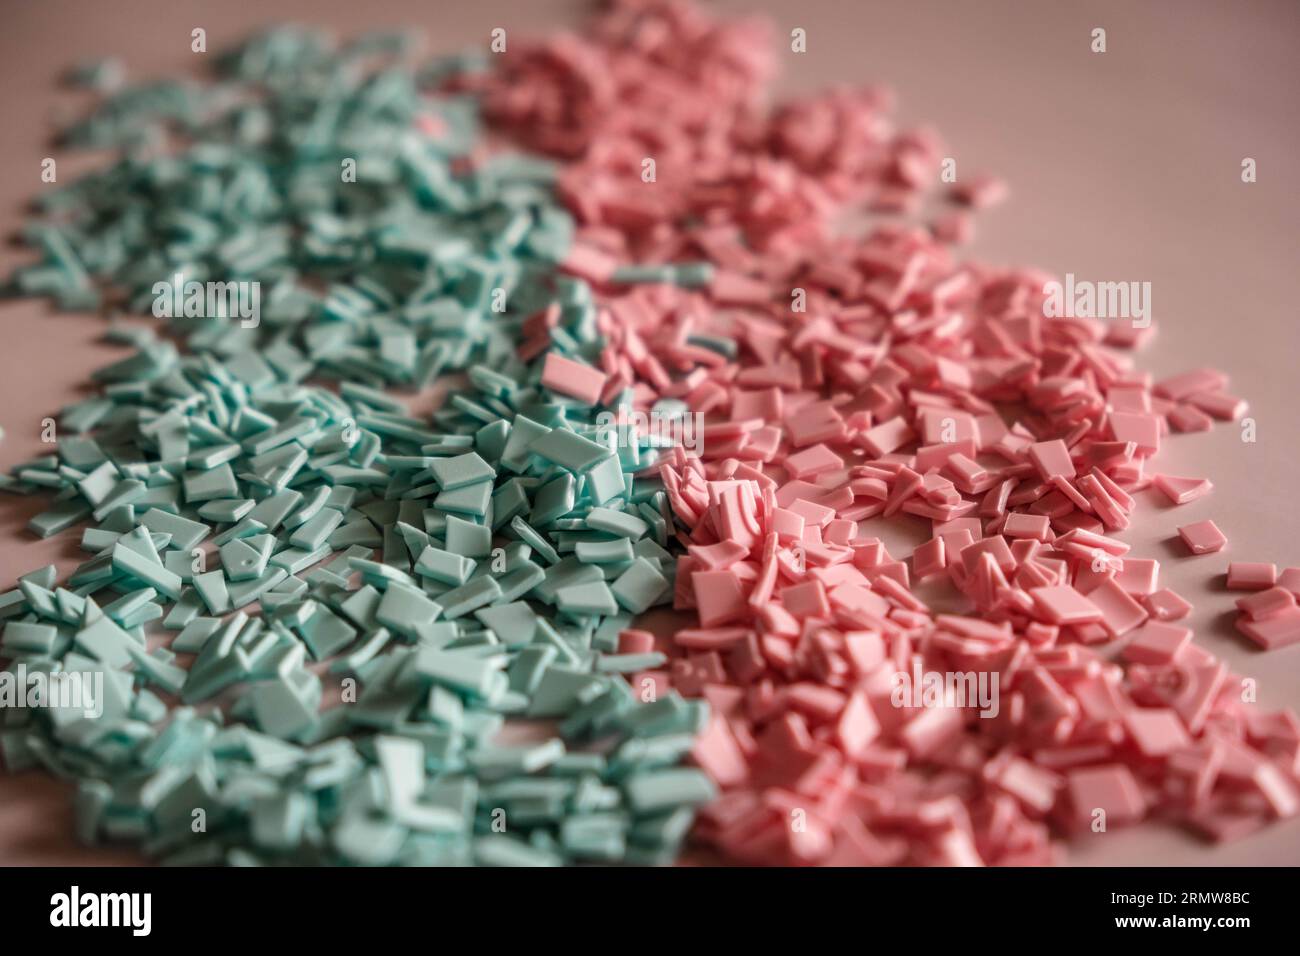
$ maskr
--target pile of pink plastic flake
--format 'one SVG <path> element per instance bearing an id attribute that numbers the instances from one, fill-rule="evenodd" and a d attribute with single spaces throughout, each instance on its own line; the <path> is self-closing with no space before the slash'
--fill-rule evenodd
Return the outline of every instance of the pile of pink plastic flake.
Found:
<path id="1" fill-rule="evenodd" d="M 931 132 L 894 129 L 887 92 L 841 90 L 765 109 L 774 48 L 761 25 L 712 19 L 686 3 L 617 2 L 582 34 L 511 49 L 501 69 L 471 81 L 500 131 L 566 162 L 560 192 L 581 226 L 567 269 L 599 289 L 606 403 L 632 388 L 638 412 L 671 398 L 708 417 L 699 455 L 679 449 L 660 472 L 680 531 L 675 603 L 699 621 L 666 639 L 670 668 L 633 678 L 709 700 L 714 718 L 693 753 L 724 791 L 701 815 L 696 837 L 739 862 L 792 864 L 1043 864 L 1055 860 L 1053 837 L 1113 829 L 1158 815 L 1222 840 L 1296 813 L 1300 722 L 1242 700 L 1240 677 L 1190 639 L 1187 602 L 1159 584 L 1157 561 L 1131 555 L 1122 533 L 1137 517 L 1134 493 L 1153 482 L 1176 502 L 1209 491 L 1208 482 L 1159 475 L 1153 462 L 1169 431 L 1197 431 L 1246 412 L 1222 373 L 1204 368 L 1155 383 L 1124 354 L 1151 332 L 1123 322 L 1047 317 L 1044 274 L 990 269 L 957 260 L 950 246 L 971 236 L 966 212 L 999 200 L 1005 187 L 989 176 L 957 184 L 947 210 L 924 226 L 895 217 L 860 236 L 838 235 L 834 224 L 849 212 L 918 213 L 929 187 L 940 188 L 941 145 Z M 1277 645 L 1300 639 L 1296 573 L 1261 598 L 1242 602 L 1249 623 Z M 883 522 L 929 523 L 930 537 L 910 555 L 891 555 L 876 535 Z M 965 614 L 936 613 L 913 589 L 925 578 L 947 581 Z M 658 281 L 624 282 L 620 267 L 667 264 Z"/>

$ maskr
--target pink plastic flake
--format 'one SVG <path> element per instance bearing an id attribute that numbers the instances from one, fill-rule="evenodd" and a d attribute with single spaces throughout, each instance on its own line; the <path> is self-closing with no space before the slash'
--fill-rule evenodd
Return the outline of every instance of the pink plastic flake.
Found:
<path id="1" fill-rule="evenodd" d="M 1206 479 L 1188 478 L 1160 474 L 1153 477 L 1153 484 L 1174 504 L 1181 505 L 1201 497 L 1209 493 L 1213 487 L 1212 483 Z"/>
<path id="2" fill-rule="evenodd" d="M 1028 269 L 996 269 L 958 259 L 951 245 L 970 236 L 968 212 L 920 220 L 946 150 L 932 132 L 896 128 L 886 90 L 835 90 L 766 110 L 762 102 L 774 65 L 761 22 L 716 20 L 680 1 L 622 0 L 579 36 L 513 48 L 502 69 L 470 80 L 500 133 L 564 161 L 558 189 L 577 221 L 575 248 L 562 267 L 592 283 L 605 347 L 599 367 L 547 363 L 543 383 L 584 402 L 631 394 L 637 412 L 673 397 L 707 417 L 701 446 L 671 449 L 656 466 L 679 556 L 673 604 L 699 621 L 654 644 L 673 658 L 665 670 L 632 676 L 709 701 L 712 715 L 692 754 L 722 791 L 699 815 L 694 838 L 735 862 L 792 865 L 1043 865 L 1059 859 L 1058 839 L 1104 822 L 1109 831 L 1156 815 L 1221 840 L 1297 812 L 1297 719 L 1241 701 L 1227 667 L 1177 624 L 1191 605 L 1158 582 L 1158 562 L 1130 554 L 1124 531 L 1141 518 L 1138 492 L 1152 485 L 1176 505 L 1208 492 L 1210 481 L 1165 475 L 1153 466 L 1163 439 L 1245 414 L 1224 373 L 1201 368 L 1152 383 L 1130 354 L 1151 335 L 1126 323 L 1049 316 L 1044 274 Z M 1239 603 L 1241 632 L 1265 648 L 1300 641 L 1300 569 Z M 619 265 L 703 263 L 713 271 L 704 283 L 615 283 Z M 950 197 L 977 209 L 1001 198 L 1006 186 L 989 176 L 963 181 Z M 1224 536 L 1207 520 L 1178 530 L 1193 554 L 1222 549 Z M 863 208 L 898 215 L 858 236 L 837 233 L 836 221 Z M 923 531 L 907 559 L 893 556 L 882 541 L 884 525 Z M 641 632 L 623 631 L 619 647 L 632 654 L 651 646 Z M 692 343 L 702 336 L 732 342 L 734 359 Z M 656 158 L 658 182 L 643 180 L 641 161 Z M 537 320 L 542 346 L 553 327 Z"/>
<path id="3" fill-rule="evenodd" d="M 1125 557 L 1120 568 L 1114 577 L 1115 582 L 1129 594 L 1140 596 L 1148 596 L 1156 593 L 1159 573 L 1159 562 L 1153 559 L 1145 559 Z"/>
<path id="4" fill-rule="evenodd" d="M 1277 582 L 1278 586 L 1285 588 L 1300 599 L 1300 568 L 1286 568 L 1279 574 Z"/>
<path id="5" fill-rule="evenodd" d="M 549 389 L 578 399 L 588 404 L 595 404 L 599 401 L 606 382 L 606 375 L 599 370 L 564 357 L 553 351 L 547 353 L 543 369 L 542 384 Z"/>
<path id="6" fill-rule="evenodd" d="M 1076 624 L 1099 620 L 1103 617 L 1101 610 L 1072 587 L 1067 585 L 1035 588 L 1030 591 L 1033 602 L 1047 619 L 1053 624 Z"/>
<path id="7" fill-rule="evenodd" d="M 1237 608 L 1253 620 L 1261 620 L 1296 607 L 1296 600 L 1293 592 L 1281 587 L 1273 587 L 1236 601 Z"/>
<path id="8" fill-rule="evenodd" d="M 1068 774 L 1068 788 L 1075 826 L 1083 828 L 1100 821 L 1104 825 L 1120 825 L 1137 822 L 1146 814 L 1147 804 L 1137 783 L 1128 767 L 1120 764 L 1100 767 L 1074 770 Z M 1098 810 L 1105 815 L 1098 817 Z"/>
<path id="9" fill-rule="evenodd" d="M 1237 568 L 1237 587 L 1255 591 L 1250 596 L 1236 600 L 1236 605 L 1241 614 L 1236 625 L 1240 631 L 1265 650 L 1281 647 L 1300 641 L 1300 609 L 1294 592 L 1283 586 L 1268 586 L 1266 581 L 1271 580 L 1275 570 L 1274 566 L 1252 564 Z M 1229 587 L 1233 587 L 1233 570 L 1229 569 Z"/>
<path id="10" fill-rule="evenodd" d="M 1300 642 L 1300 609 L 1289 608 L 1258 619 L 1252 619 L 1246 616 L 1239 618 L 1237 622 L 1238 629 L 1266 651 Z"/>
<path id="11" fill-rule="evenodd" d="M 1181 651 L 1192 639 L 1192 631 L 1187 628 L 1152 621 L 1144 626 L 1134 634 L 1122 653 L 1123 659 L 1136 663 L 1155 665 L 1168 665 L 1173 663 Z"/>
<path id="12" fill-rule="evenodd" d="M 1179 620 L 1188 615 L 1192 609 L 1192 605 L 1171 589 L 1166 588 L 1154 592 L 1145 597 L 1145 603 L 1153 618 L 1162 621 Z"/>
<path id="13" fill-rule="evenodd" d="M 1178 528 L 1178 533 L 1189 550 L 1193 554 L 1203 554 L 1216 552 L 1222 549 L 1227 543 L 1227 539 L 1212 521 L 1206 520 L 1198 522 Z"/>
<path id="14" fill-rule="evenodd" d="M 1220 389 L 1228 384 L 1228 377 L 1215 369 L 1203 368 L 1178 374 L 1155 383 L 1154 392 L 1159 396 L 1175 400 L 1185 399 L 1195 394 Z"/>
<path id="15" fill-rule="evenodd" d="M 1226 581 L 1228 589 L 1239 590 L 1261 590 L 1273 587 L 1277 579 L 1277 570 L 1275 565 L 1267 563 L 1245 562 L 1231 562 L 1228 568 Z"/>

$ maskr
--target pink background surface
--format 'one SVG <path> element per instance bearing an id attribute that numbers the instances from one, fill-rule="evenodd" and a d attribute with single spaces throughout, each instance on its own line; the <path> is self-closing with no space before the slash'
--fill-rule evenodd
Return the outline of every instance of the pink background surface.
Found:
<path id="1" fill-rule="evenodd" d="M 1031 265 L 1096 281 L 1149 281 L 1159 333 L 1140 360 L 1158 376 L 1210 364 L 1231 374 L 1231 390 L 1250 401 L 1259 441 L 1245 444 L 1236 425 L 1168 441 L 1156 470 L 1212 478 L 1212 495 L 1177 509 L 1145 491 L 1141 519 L 1125 535 L 1135 554 L 1162 560 L 1161 581 L 1193 601 L 1197 641 L 1258 682 L 1261 706 L 1300 705 L 1300 645 L 1267 654 L 1255 650 L 1232 628 L 1234 595 L 1224 589 L 1223 573 L 1232 558 L 1300 566 L 1294 459 L 1300 440 L 1296 407 L 1297 279 L 1300 271 L 1300 128 L 1296 121 L 1300 71 L 1300 5 L 1290 0 L 1044 3 L 1000 0 L 847 3 L 843 0 L 755 1 L 710 4 L 721 12 L 767 12 L 781 37 L 797 26 L 808 30 L 807 54 L 782 53 L 781 93 L 799 93 L 834 83 L 885 82 L 897 89 L 903 122 L 937 126 L 962 176 L 992 170 L 1010 181 L 1011 202 L 981 217 L 971 255 L 989 263 Z M 63 68 L 88 57 L 119 55 L 134 78 L 199 69 L 199 55 L 189 52 L 190 29 L 204 27 L 214 52 L 258 25 L 295 19 L 343 32 L 410 24 L 423 30 L 429 51 L 448 52 L 485 42 L 495 26 L 517 37 L 576 24 L 585 5 L 567 0 L 232 2 L 185 0 L 0 0 L 0 111 L 6 132 L 0 145 L 0 219 L 7 235 L 21 224 L 23 204 L 40 191 L 40 159 L 55 154 L 63 182 L 93 158 L 50 151 L 52 128 L 84 101 L 55 85 Z M 0 469 L 50 450 L 39 442 L 41 420 L 79 397 L 91 371 L 126 353 L 101 341 L 102 318 L 55 313 L 44 301 L 0 302 Z M 1226 846 L 1211 846 L 1175 829 L 1154 825 L 1079 838 L 1069 846 L 1069 862 L 1087 865 L 1300 864 L 1300 819 Z M 83 850 L 71 840 L 70 789 L 39 774 L 0 777 L 0 864 L 132 862 L 138 859 L 124 850 Z M 0 497 L 0 591 L 20 574 L 54 560 L 65 573 L 82 558 L 74 531 L 41 543 L 23 529 L 45 500 Z M 1219 555 L 1189 558 L 1174 538 L 1176 526 L 1209 516 L 1231 541 Z M 1090 53 L 1090 30 L 1107 29 L 1108 53 Z M 1258 183 L 1241 183 L 1242 158 L 1258 161 Z M 0 275 L 24 259 L 12 248 L 1 248 Z M 885 532 L 902 545 L 906 533 Z"/>

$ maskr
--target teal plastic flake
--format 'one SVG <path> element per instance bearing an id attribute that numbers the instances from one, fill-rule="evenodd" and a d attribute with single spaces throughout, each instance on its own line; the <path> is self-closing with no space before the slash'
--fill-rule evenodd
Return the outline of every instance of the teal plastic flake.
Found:
<path id="1" fill-rule="evenodd" d="M 417 651 L 413 664 L 414 672 L 423 678 L 475 698 L 487 698 L 499 684 L 503 690 L 508 686 L 502 669 L 503 661 L 500 657 L 481 657 L 466 651 L 447 651 L 424 648 Z"/>
<path id="2" fill-rule="evenodd" d="M 495 476 L 495 470 L 476 453 L 472 452 L 464 455 L 448 458 L 432 460 L 428 468 L 439 485 L 444 491 L 449 491 L 483 482 L 490 482 Z"/>
<path id="3" fill-rule="evenodd" d="M 640 654 L 614 655 L 605 655 L 597 662 L 597 670 L 601 672 L 626 673 L 632 673 L 660 668 L 667 660 L 667 656 L 659 652 L 651 652 Z"/>
<path id="4" fill-rule="evenodd" d="M 179 598 L 183 584 L 177 575 L 169 571 L 159 563 L 150 560 L 121 540 L 113 547 L 112 560 L 114 569 L 153 587 L 160 593 L 174 600 Z"/>
<path id="5" fill-rule="evenodd" d="M 176 630 L 181 629 L 196 618 L 205 607 L 204 601 L 195 588 L 188 588 L 182 593 L 181 597 L 171 608 L 164 620 L 164 628 Z"/>
<path id="6" fill-rule="evenodd" d="M 672 768 L 645 772 L 634 775 L 625 782 L 624 789 L 629 805 L 635 811 L 641 813 L 657 813 L 674 810 L 682 806 L 694 806 L 708 802 L 716 796 L 716 788 L 702 771 L 691 768 Z"/>
<path id="7" fill-rule="evenodd" d="M 101 616 L 76 633 L 74 645 L 83 652 L 111 667 L 118 668 L 130 662 L 129 648 L 133 640 L 130 635 L 105 616 Z"/>
<path id="8" fill-rule="evenodd" d="M 216 570 L 193 576 L 193 585 L 210 614 L 222 614 L 230 609 L 230 596 L 225 576 L 222 571 Z"/>
<path id="9" fill-rule="evenodd" d="M 475 611 L 473 616 L 485 626 L 492 630 L 500 641 L 509 647 L 521 647 L 532 642 L 537 628 L 537 614 L 527 603 L 517 601 L 484 608 Z"/>
<path id="10" fill-rule="evenodd" d="M 523 484 L 517 480 L 509 480 L 503 485 L 497 487 L 491 499 L 490 510 L 492 517 L 492 527 L 494 531 L 498 530 L 504 525 L 528 511 L 530 507 L 527 492 Z"/>
<path id="11" fill-rule="evenodd" d="M 290 545 L 308 551 L 312 551 L 322 546 L 341 523 L 344 516 L 339 512 L 331 508 L 324 508 L 295 530 L 289 540 Z"/>
<path id="12" fill-rule="evenodd" d="M 287 577 L 287 572 L 281 568 L 269 568 L 259 578 L 237 582 L 232 582 L 229 586 L 229 592 L 231 607 L 236 609 L 244 607 L 257 600 L 266 592 L 275 587 Z"/>
<path id="13" fill-rule="evenodd" d="M 446 521 L 446 550 L 463 557 L 476 559 L 487 557 L 491 550 L 492 536 L 489 528 L 455 516 L 447 516 Z"/>
<path id="14" fill-rule="evenodd" d="M 231 499 L 222 499 L 206 502 L 197 509 L 198 515 L 206 521 L 217 523 L 235 523 L 248 515 L 255 506 L 255 502 L 250 499 L 237 500 Z"/>
<path id="15" fill-rule="evenodd" d="M 460 487 L 454 490 L 444 491 L 437 495 L 434 501 L 434 506 L 446 512 L 469 515 L 481 518 L 487 514 L 492 494 L 493 487 L 490 481 L 482 481 L 476 484 Z"/>
<path id="16" fill-rule="evenodd" d="M 152 531 L 171 535 L 171 545 L 176 548 L 187 551 L 195 547 L 211 532 L 207 525 L 153 508 L 145 512 L 139 520 L 142 525 Z"/>
<path id="17" fill-rule="evenodd" d="M 295 548 L 286 548 L 272 555 L 269 561 L 271 565 L 282 568 L 290 574 L 297 574 L 316 564 L 333 553 L 333 548 L 326 544 L 312 551 Z"/>
<path id="18" fill-rule="evenodd" d="M 216 499 L 239 497 L 239 489 L 233 472 L 229 464 L 223 464 L 215 468 L 200 472 L 187 472 L 183 477 L 185 500 L 193 504 Z"/>
<path id="19" fill-rule="evenodd" d="M 20 585 L 35 586 L 47 591 L 54 589 L 58 576 L 57 566 L 51 564 L 19 577 Z"/>
<path id="20" fill-rule="evenodd" d="M 263 531 L 274 531 L 280 526 L 287 516 L 301 505 L 303 498 L 300 492 L 290 489 L 274 494 L 259 501 L 251 511 L 240 520 L 246 519 L 259 524 Z"/>
<path id="21" fill-rule="evenodd" d="M 587 701 L 592 693 L 600 690 L 601 684 L 588 673 L 573 666 L 548 665 L 543 671 L 533 692 L 529 715 L 535 717 L 558 717 L 566 714 Z"/>
<path id="22" fill-rule="evenodd" d="M 296 671 L 272 681 L 257 684 L 251 692 L 250 699 L 256 724 L 262 731 L 287 739 L 293 739 L 305 733 L 314 725 L 321 694 L 320 680 L 308 671 Z"/>
<path id="23" fill-rule="evenodd" d="M 421 592 L 409 586 L 394 582 L 388 586 L 376 612 L 377 620 L 392 631 L 414 640 L 420 636 L 422 630 L 433 624 L 442 613 L 441 605 L 431 600 Z"/>
<path id="24" fill-rule="evenodd" d="M 345 656 L 338 658 L 331 668 L 332 673 L 355 673 L 365 664 L 372 660 L 391 641 L 391 635 L 387 629 L 381 627 L 372 632 L 367 640 L 355 648 Z"/>
<path id="25" fill-rule="evenodd" d="M 53 625 L 30 622 L 12 621 L 4 626 L 3 635 L 0 639 L 0 648 L 8 655 L 12 656 L 20 654 L 36 654 L 47 655 L 53 653 L 59 633 L 57 628 Z"/>
<path id="26" fill-rule="evenodd" d="M 491 461 L 499 461 L 504 451 L 512 429 L 511 421 L 503 419 L 484 426 L 475 433 L 475 447 L 480 455 Z M 506 380 L 513 388 L 513 382 Z"/>
<path id="27" fill-rule="evenodd" d="M 182 653 L 196 653 L 201 650 L 206 642 L 221 626 L 221 622 L 218 618 L 204 617 L 196 617 L 184 626 L 171 643 L 170 648 L 174 651 Z"/>
<path id="28" fill-rule="evenodd" d="M 126 618 L 153 600 L 157 593 L 153 588 L 143 588 L 127 594 L 115 601 L 102 607 L 101 611 L 120 624 Z"/>
<path id="29" fill-rule="evenodd" d="M 513 602 L 527 595 L 545 581 L 545 573 L 542 568 L 530 561 L 520 562 L 499 579 L 500 589 L 499 603 Z"/>
<path id="30" fill-rule="evenodd" d="M 538 552 L 542 558 L 552 564 L 557 563 L 560 559 L 552 544 L 520 517 L 516 517 L 511 522 L 510 528 L 522 539 Z"/>
<path id="31" fill-rule="evenodd" d="M 632 543 L 624 537 L 608 541 L 578 541 L 574 549 L 577 559 L 583 563 L 604 564 L 616 564 L 630 562 L 634 558 Z"/>
<path id="32" fill-rule="evenodd" d="M 102 499 L 92 512 L 92 517 L 97 521 L 103 521 L 116 510 L 142 500 L 148 492 L 146 484 L 136 479 L 127 478 L 119 481 L 111 492 Z"/>
<path id="33" fill-rule="evenodd" d="M 533 508 L 528 520 L 532 526 L 544 526 L 553 522 L 572 511 L 575 503 L 576 485 L 574 477 L 570 474 L 563 473 L 540 488 L 535 495 Z"/>
<path id="34" fill-rule="evenodd" d="M 293 529 L 299 527 L 317 515 L 326 504 L 333 489 L 326 486 L 320 486 L 313 490 L 297 509 L 283 519 L 283 526 L 288 529 Z"/>
<path id="35" fill-rule="evenodd" d="M 76 487 L 92 507 L 100 505 L 118 485 L 118 471 L 110 462 L 103 462 L 76 482 Z"/>
<path id="36" fill-rule="evenodd" d="M 252 546 L 246 539 L 238 539 L 225 543 L 220 549 L 221 566 L 228 580 L 232 582 L 257 578 L 264 571 L 269 555 Z"/>
<path id="37" fill-rule="evenodd" d="M 531 453 L 531 446 L 538 440 L 550 432 L 552 429 L 521 414 L 515 417 L 501 459 L 501 464 L 516 472 L 525 472 Z"/>
<path id="38" fill-rule="evenodd" d="M 484 575 L 461 586 L 438 596 L 438 602 L 446 619 L 452 620 L 493 602 L 501 596 L 501 589 L 496 579 Z"/>
<path id="39" fill-rule="evenodd" d="M 565 859 L 557 852 L 538 848 L 523 841 L 501 834 L 481 836 L 475 839 L 473 849 L 475 862 L 481 866 L 516 867 L 537 867 L 562 865 Z"/>
<path id="40" fill-rule="evenodd" d="M 606 459 L 612 457 L 611 451 L 606 447 L 568 430 L 556 428 L 536 440 L 528 447 L 531 453 L 578 474 L 585 472 Z"/>
<path id="41" fill-rule="evenodd" d="M 365 584 L 359 589 L 350 593 L 348 597 L 338 602 L 338 611 L 364 631 L 372 630 L 377 626 L 376 612 L 382 599 L 382 594 L 370 584 Z M 304 602 L 300 607 L 311 607 L 314 614 L 315 602 Z"/>
<path id="42" fill-rule="evenodd" d="M 627 488 L 621 462 L 617 456 L 611 455 L 592 468 L 586 475 L 586 483 L 589 495 L 594 503 L 602 505 L 624 494 Z"/>
<path id="43" fill-rule="evenodd" d="M 421 552 L 414 569 L 417 574 L 451 586 L 458 586 L 465 583 L 476 566 L 476 562 L 470 558 L 434 547 L 430 545 Z"/>
<path id="44" fill-rule="evenodd" d="M 334 656 L 352 643 L 357 635 L 354 628 L 325 608 L 318 608 L 298 630 L 315 660 L 324 660 Z"/>
<path id="45" fill-rule="evenodd" d="M 586 517 L 586 524 L 591 529 L 636 540 L 646 534 L 650 528 L 647 523 L 634 515 L 601 507 L 590 509 Z"/>
<path id="46" fill-rule="evenodd" d="M 178 693 L 184 685 L 187 673 L 185 669 L 166 662 L 146 653 L 143 649 L 134 644 L 129 644 L 125 646 L 135 666 L 136 673 L 142 675 L 145 680 L 172 694 Z"/>
<path id="47" fill-rule="evenodd" d="M 610 588 L 613 596 L 621 607 L 635 614 L 644 613 L 666 596 L 669 586 L 669 582 L 652 563 L 644 558 L 637 558 L 613 583 Z"/>
<path id="48" fill-rule="evenodd" d="M 566 753 L 566 749 L 563 740 L 552 738 L 544 743 L 531 745 L 507 747 L 496 746 L 476 748 L 469 756 L 470 765 L 488 780 L 534 773 L 552 764 Z"/>
<path id="49" fill-rule="evenodd" d="M 602 582 L 591 582 L 572 585 L 557 589 L 555 596 L 556 603 L 560 609 L 570 614 L 586 615 L 595 614 L 612 614 L 617 612 L 618 606 L 609 587 Z"/>
<path id="50" fill-rule="evenodd" d="M 71 527 L 90 515 L 91 509 L 89 505 L 77 500 L 70 499 L 59 503 L 30 519 L 27 527 L 42 538 L 47 538 Z"/>

